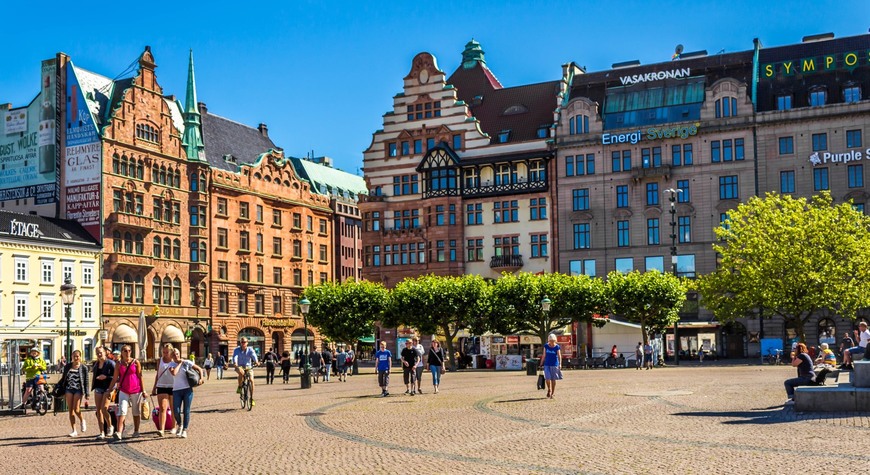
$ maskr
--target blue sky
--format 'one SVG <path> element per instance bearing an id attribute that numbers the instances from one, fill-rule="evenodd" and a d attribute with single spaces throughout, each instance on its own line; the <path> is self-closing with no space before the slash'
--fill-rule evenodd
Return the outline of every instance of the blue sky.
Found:
<path id="1" fill-rule="evenodd" d="M 340 169 L 356 173 L 373 132 L 382 127 L 382 114 L 392 109 L 392 97 L 399 92 L 413 57 L 422 50 L 432 53 L 448 76 L 458 66 L 464 45 L 472 37 L 482 43 L 488 65 L 506 87 L 558 79 L 562 64 L 572 60 L 592 71 L 608 69 L 612 63 L 637 59 L 646 64 L 669 60 L 676 43 L 684 44 L 686 51 L 707 50 L 710 54 L 751 49 L 754 36 L 771 46 L 799 42 L 802 36 L 832 31 L 839 37 L 866 33 L 870 24 L 870 0 L 856 0 L 695 2 L 675 0 L 665 2 L 565 1 L 462 1 L 414 2 L 370 1 L 325 2 L 264 0 L 257 2 L 167 2 L 127 3 L 137 7 L 131 12 L 107 12 L 93 5 L 44 2 L 8 2 L 4 7 L 6 40 L 0 43 L 0 103 L 25 106 L 38 92 L 40 61 L 62 51 L 70 55 L 76 65 L 110 77 L 118 75 L 150 44 L 158 65 L 158 80 L 166 93 L 184 96 L 188 49 L 194 49 L 199 99 L 214 113 L 251 126 L 266 122 L 273 140 L 291 155 L 329 155 Z M 46 16 L 54 7 L 65 10 L 54 20 Z"/>

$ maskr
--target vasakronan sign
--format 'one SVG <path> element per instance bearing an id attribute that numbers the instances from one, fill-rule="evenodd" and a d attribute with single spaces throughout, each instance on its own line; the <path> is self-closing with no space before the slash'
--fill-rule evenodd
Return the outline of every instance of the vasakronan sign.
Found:
<path id="1" fill-rule="evenodd" d="M 831 163 L 846 163 L 856 161 L 860 161 L 870 156 L 870 147 L 863 152 L 859 150 L 851 150 L 844 153 L 816 152 L 810 155 L 809 160 L 814 167 L 820 165 Z"/>
<path id="2" fill-rule="evenodd" d="M 697 134 L 699 129 L 700 123 L 695 123 L 688 125 L 675 126 L 667 127 L 651 127 L 645 130 L 639 130 L 618 134 L 602 133 L 602 145 L 609 145 L 625 143 L 636 144 L 643 140 L 658 140 L 674 138 L 686 139 Z"/>
<path id="3" fill-rule="evenodd" d="M 682 78 L 690 76 L 690 68 L 683 68 L 666 71 L 650 72 L 648 73 L 625 76 L 620 77 L 619 79 L 622 85 L 629 85 L 673 78 Z"/>

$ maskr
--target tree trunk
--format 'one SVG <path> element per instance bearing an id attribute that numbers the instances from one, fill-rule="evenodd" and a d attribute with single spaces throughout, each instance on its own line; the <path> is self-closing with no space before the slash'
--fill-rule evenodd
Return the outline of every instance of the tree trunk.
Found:
<path id="1" fill-rule="evenodd" d="M 806 337 L 804 327 L 804 322 L 805 324 L 804 318 L 800 317 L 795 317 L 794 322 L 795 320 L 795 328 L 796 334 L 800 342 L 806 343 Z M 808 318 L 813 313 L 809 313 L 806 318 Z"/>
<path id="2" fill-rule="evenodd" d="M 541 367 L 543 362 L 544 356 L 544 346 L 548 345 L 548 340 L 549 332 L 542 330 L 542 332 L 538 335 L 541 341 L 540 356 L 535 355 L 530 353 L 530 357 L 535 358 L 540 358 L 539 367 Z"/>
<path id="3" fill-rule="evenodd" d="M 641 322 L 642 341 L 644 345 L 650 344 L 649 343 L 649 338 L 645 323 L 646 322 L 642 321 Z"/>
<path id="4" fill-rule="evenodd" d="M 454 335 L 450 331 L 449 325 L 445 326 L 442 326 L 442 331 L 444 331 L 445 337 L 445 344 L 448 356 L 450 363 L 450 367 L 453 372 L 457 369 L 457 363 L 455 359 L 454 353 L 453 342 Z"/>

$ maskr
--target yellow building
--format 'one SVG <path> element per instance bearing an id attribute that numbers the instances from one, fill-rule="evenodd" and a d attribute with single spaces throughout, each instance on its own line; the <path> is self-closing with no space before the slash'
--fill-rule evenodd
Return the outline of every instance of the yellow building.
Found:
<path id="1" fill-rule="evenodd" d="M 73 350 L 81 349 L 86 360 L 94 359 L 94 350 L 99 342 L 99 331 L 101 327 L 100 300 L 101 278 L 101 248 L 77 222 L 4 211 L 0 211 L 0 345 L 0 361 L 5 366 L 13 355 L 9 354 L 10 343 L 17 339 L 21 358 L 33 347 L 38 348 L 48 363 L 56 363 L 65 353 L 68 325 L 64 305 L 61 298 L 61 287 L 67 279 L 76 287 L 75 298 L 70 307 L 69 340 Z"/>

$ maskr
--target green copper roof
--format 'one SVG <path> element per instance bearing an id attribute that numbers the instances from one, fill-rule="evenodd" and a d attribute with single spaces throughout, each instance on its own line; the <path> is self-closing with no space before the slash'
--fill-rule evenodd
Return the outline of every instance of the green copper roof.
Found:
<path id="1" fill-rule="evenodd" d="M 189 160 L 205 162 L 205 158 L 204 145 L 202 140 L 201 117 L 198 108 L 196 93 L 194 70 L 193 54 L 191 48 L 190 53 L 185 105 L 184 112 L 184 130 L 182 142 Z"/>
<path id="2" fill-rule="evenodd" d="M 356 200 L 356 195 L 368 193 L 364 179 L 359 176 L 300 158 L 290 157 L 290 162 L 300 177 L 309 181 L 313 192 L 324 195 L 337 195 Z"/>
<path id="3" fill-rule="evenodd" d="M 465 49 L 462 54 L 462 65 L 464 69 L 471 69 L 478 63 L 485 63 L 484 52 L 481 47 L 480 43 L 473 39 L 466 44 Z"/>

